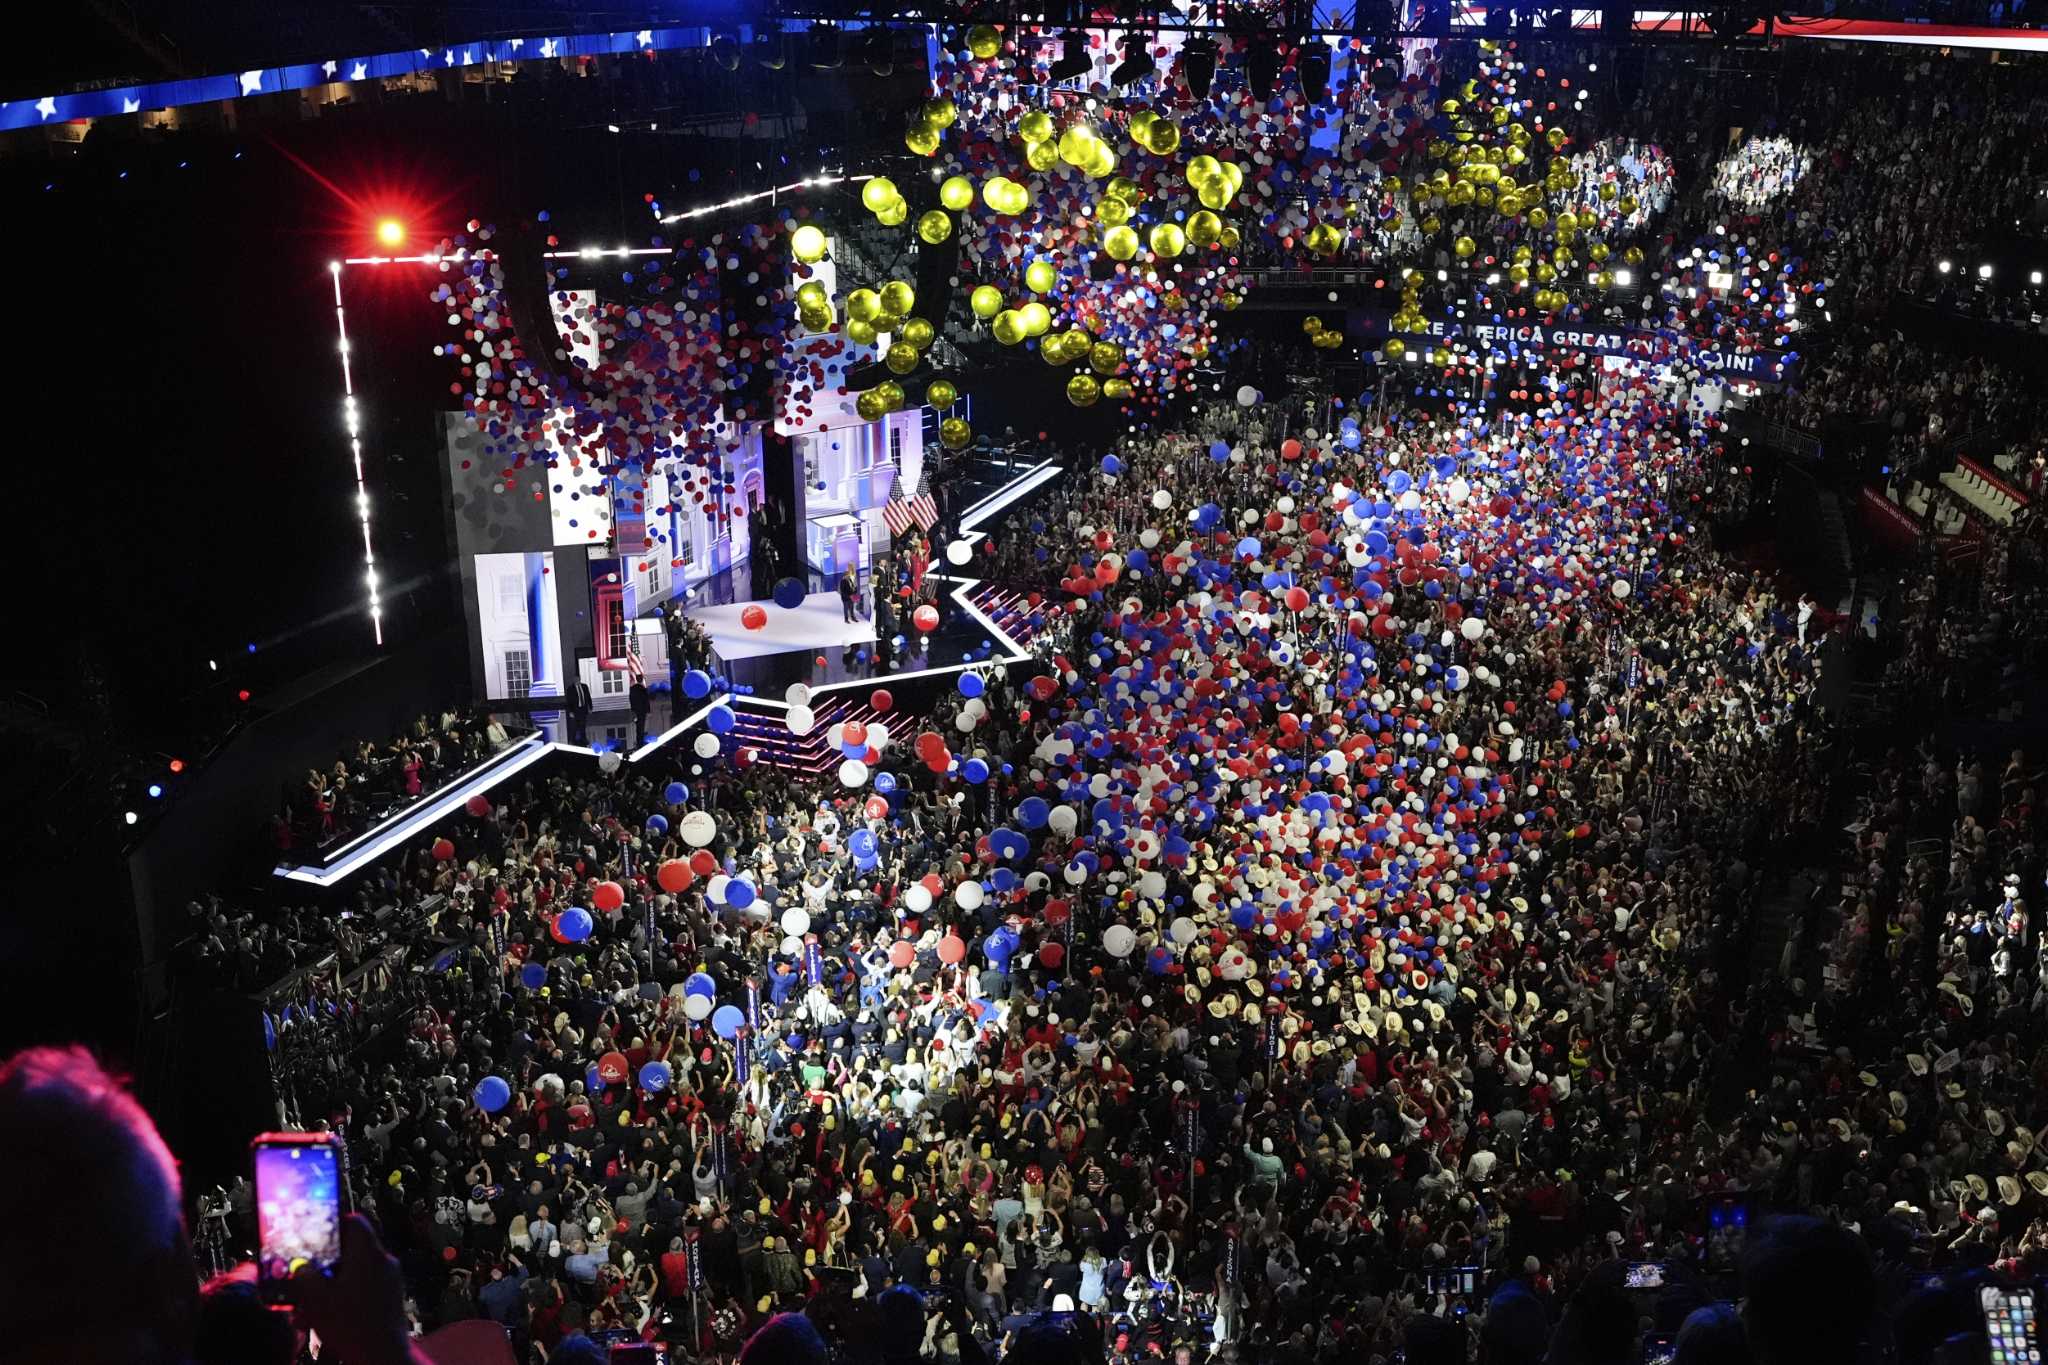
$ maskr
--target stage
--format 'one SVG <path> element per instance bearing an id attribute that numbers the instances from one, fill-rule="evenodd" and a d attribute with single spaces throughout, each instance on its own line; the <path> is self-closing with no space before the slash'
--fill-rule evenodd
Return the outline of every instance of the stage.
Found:
<path id="1" fill-rule="evenodd" d="M 691 606 L 685 616 L 703 626 L 719 659 L 731 663 L 789 652 L 847 648 L 874 643 L 876 636 L 872 620 L 845 621 L 841 597 L 836 590 L 809 593 L 798 607 L 786 610 L 770 602 Z M 761 630 L 747 630 L 741 621 L 742 612 L 750 605 L 762 605 L 768 618 Z M 866 605 L 870 595 L 864 587 L 859 605 Z"/>

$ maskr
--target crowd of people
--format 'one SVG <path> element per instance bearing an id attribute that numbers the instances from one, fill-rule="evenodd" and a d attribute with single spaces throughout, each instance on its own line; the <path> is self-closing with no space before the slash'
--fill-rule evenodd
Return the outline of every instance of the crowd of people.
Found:
<path id="1" fill-rule="evenodd" d="M 387 743 L 360 740 L 325 769 L 310 768 L 298 782 L 287 785 L 272 825 L 273 844 L 281 854 L 318 848 L 388 816 L 508 744 L 523 730 L 519 722 L 484 711 L 460 711 L 450 706 L 436 716 L 422 715 Z"/>

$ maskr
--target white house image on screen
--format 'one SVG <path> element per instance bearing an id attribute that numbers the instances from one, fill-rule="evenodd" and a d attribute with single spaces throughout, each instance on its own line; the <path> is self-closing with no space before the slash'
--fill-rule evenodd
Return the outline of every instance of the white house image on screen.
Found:
<path id="1" fill-rule="evenodd" d="M 504 699 L 563 695 L 558 675 L 559 640 L 556 600 L 552 582 L 553 552 L 480 554 L 476 558 L 476 585 L 479 627 L 488 697 Z"/>

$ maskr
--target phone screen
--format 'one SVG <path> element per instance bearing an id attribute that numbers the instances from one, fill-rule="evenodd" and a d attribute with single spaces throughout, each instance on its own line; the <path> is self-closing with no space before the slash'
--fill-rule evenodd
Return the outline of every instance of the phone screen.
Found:
<path id="1" fill-rule="evenodd" d="M 1984 1314 L 1991 1365 L 2037 1365 L 2042 1360 L 2035 1317 L 2034 1293 L 2031 1289 L 2007 1291 L 1995 1286 L 1985 1286 L 1980 1291 L 1980 1303 Z"/>
<path id="2" fill-rule="evenodd" d="M 1664 1267 L 1658 1262 L 1633 1263 L 1626 1272 L 1625 1287 L 1631 1289 L 1661 1288 L 1665 1283 Z"/>
<path id="3" fill-rule="evenodd" d="M 1670 1365 L 1675 1357 L 1676 1346 L 1674 1337 L 1653 1336 L 1645 1339 L 1642 1357 L 1643 1365 Z"/>
<path id="4" fill-rule="evenodd" d="M 289 1279 L 299 1266 L 310 1263 L 325 1272 L 340 1256 L 341 1189 L 337 1151 L 331 1143 L 266 1136 L 253 1144 L 254 1175 L 259 1231 L 259 1280 L 267 1290 Z"/>

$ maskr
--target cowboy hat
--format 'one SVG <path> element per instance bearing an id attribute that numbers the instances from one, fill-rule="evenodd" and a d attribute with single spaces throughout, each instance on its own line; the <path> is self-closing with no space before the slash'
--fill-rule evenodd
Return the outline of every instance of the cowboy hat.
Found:
<path id="1" fill-rule="evenodd" d="M 2018 1205 L 2023 1196 L 2023 1191 L 2020 1181 L 2012 1175 L 2002 1174 L 1997 1177 L 1997 1185 L 2001 1202 L 2008 1206 Z"/>
<path id="2" fill-rule="evenodd" d="M 1917 1053 L 1908 1053 L 1905 1059 L 1910 1073 L 1915 1076 L 1923 1076 L 1927 1074 L 1929 1067 L 1928 1060 L 1924 1055 Z"/>
<path id="3" fill-rule="evenodd" d="M 2005 1119 L 2001 1112 L 1987 1107 L 1984 1111 L 1984 1119 L 1987 1129 L 1995 1136 L 2002 1136 L 2005 1130 Z"/>
<path id="4" fill-rule="evenodd" d="M 1848 1141 L 1851 1137 L 1851 1130 L 1849 1125 L 1843 1118 L 1835 1117 L 1827 1121 L 1839 1140 Z"/>
<path id="5" fill-rule="evenodd" d="M 2025 1173 L 2026 1182 L 2038 1196 L 2048 1197 L 2048 1172 L 2036 1170 Z"/>
<path id="6" fill-rule="evenodd" d="M 1971 1174 L 1966 1177 L 1967 1185 L 1973 1197 L 1979 1200 L 1989 1199 L 1989 1185 L 1983 1176 L 1976 1174 Z"/>
<path id="7" fill-rule="evenodd" d="M 1865 1070 L 1858 1073 L 1858 1079 L 1865 1088 L 1875 1088 L 1878 1084 L 1878 1078 L 1871 1071 Z"/>
<path id="8" fill-rule="evenodd" d="M 1892 1113 L 1896 1116 L 1903 1116 L 1907 1110 L 1907 1097 L 1897 1090 L 1891 1090 L 1888 1095 L 1888 1102 Z"/>
<path id="9" fill-rule="evenodd" d="M 1961 1099 L 1965 1093 L 1964 1089 L 1958 1082 L 1950 1081 L 1944 1086 L 1944 1093 L 1951 1099 Z"/>

